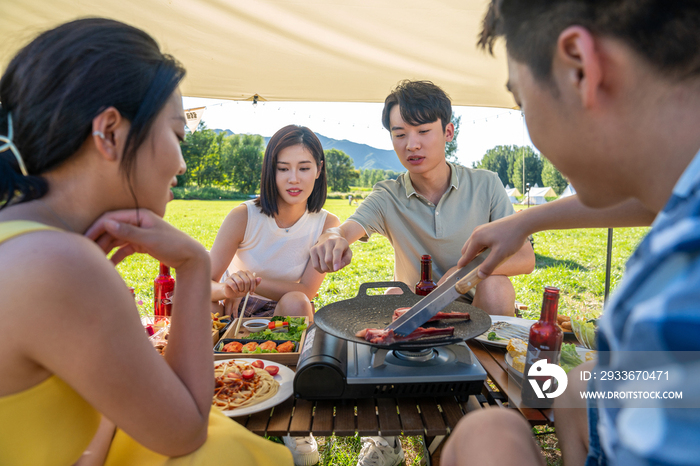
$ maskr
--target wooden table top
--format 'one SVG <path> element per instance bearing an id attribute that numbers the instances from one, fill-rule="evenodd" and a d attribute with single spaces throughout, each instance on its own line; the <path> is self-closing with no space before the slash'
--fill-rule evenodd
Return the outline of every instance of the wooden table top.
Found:
<path id="1" fill-rule="evenodd" d="M 368 435 L 424 435 L 428 437 L 448 435 L 460 419 L 470 411 L 489 405 L 516 408 L 533 425 L 552 425 L 554 420 L 552 409 L 536 409 L 521 406 L 520 386 L 509 378 L 505 362 L 505 350 L 484 345 L 476 340 L 469 340 L 468 344 L 488 374 L 481 395 L 466 397 L 375 398 L 354 400 L 335 400 L 313 401 L 291 398 L 279 405 L 261 412 L 233 419 L 256 434 L 274 436 L 303 436 L 312 433 L 319 436 L 335 435 L 339 436 Z M 498 388 L 494 391 L 488 381 Z"/>
<path id="2" fill-rule="evenodd" d="M 289 434 L 293 436 L 304 436 L 310 433 L 319 436 L 335 435 L 339 436 L 370 435 L 424 435 L 429 437 L 447 435 L 467 412 L 477 407 L 474 397 L 465 400 L 452 396 L 435 398 L 426 397 L 418 398 L 383 398 L 352 400 L 335 400 L 313 401 L 291 398 L 272 409 L 268 409 L 258 413 L 233 419 L 258 435 L 283 436 Z"/>

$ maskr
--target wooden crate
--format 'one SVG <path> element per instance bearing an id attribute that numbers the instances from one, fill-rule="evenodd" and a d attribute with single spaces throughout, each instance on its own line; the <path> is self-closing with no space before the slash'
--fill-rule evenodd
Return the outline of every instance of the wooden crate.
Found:
<path id="1" fill-rule="evenodd" d="M 300 340 L 297 345 L 297 351 L 290 353 L 272 353 L 256 354 L 234 353 L 221 353 L 215 352 L 214 355 L 215 360 L 238 358 L 243 358 L 262 359 L 276 362 L 287 365 L 296 365 L 300 355 L 306 335 L 307 328 L 303 332 Z M 242 325 L 237 335 L 234 334 L 237 324 L 235 320 L 220 339 L 242 339 L 252 333 Z M 243 318 L 242 323 L 251 320 L 260 318 Z M 280 334 L 279 340 L 285 340 L 284 334 Z M 309 325 L 308 318 L 304 318 L 307 325 Z"/>

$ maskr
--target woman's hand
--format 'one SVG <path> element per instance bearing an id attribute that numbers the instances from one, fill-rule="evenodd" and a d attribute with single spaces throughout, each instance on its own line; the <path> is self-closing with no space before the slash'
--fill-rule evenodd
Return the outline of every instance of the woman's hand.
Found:
<path id="1" fill-rule="evenodd" d="M 198 242 L 174 227 L 152 212 L 145 209 L 132 209 L 108 212 L 99 217 L 86 232 L 85 236 L 95 241 L 106 254 L 114 249 L 119 248 L 110 259 L 116 265 L 131 254 L 138 253 L 146 253 L 168 266 L 177 269 L 192 259 L 207 255 L 205 248 Z"/>
<path id="2" fill-rule="evenodd" d="M 244 297 L 249 292 L 254 293 L 257 286 L 261 283 L 262 277 L 256 277 L 253 272 L 244 270 L 231 273 L 224 283 L 224 293 L 226 298 L 232 299 Z"/>

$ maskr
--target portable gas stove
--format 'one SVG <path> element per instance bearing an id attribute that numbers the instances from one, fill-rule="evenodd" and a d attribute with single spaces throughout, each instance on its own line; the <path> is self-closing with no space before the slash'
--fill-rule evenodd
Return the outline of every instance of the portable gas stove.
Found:
<path id="1" fill-rule="evenodd" d="M 309 400 L 396 397 L 467 395 L 480 393 L 487 374 L 464 341 L 444 346 L 428 347 L 416 349 L 383 349 L 335 337 L 313 325 L 307 332 L 306 339 L 297 366 L 294 382 L 294 393 L 296 397 Z"/>

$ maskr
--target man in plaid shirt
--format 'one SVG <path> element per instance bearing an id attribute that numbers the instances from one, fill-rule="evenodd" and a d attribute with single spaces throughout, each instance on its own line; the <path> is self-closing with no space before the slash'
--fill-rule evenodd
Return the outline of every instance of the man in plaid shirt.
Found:
<path id="1" fill-rule="evenodd" d="M 526 235 L 547 229 L 649 225 L 655 217 L 652 229 L 628 263 L 626 272 L 599 324 L 599 360 L 597 366 L 589 364 L 569 373 L 567 392 L 555 401 L 555 425 L 565 465 L 671 465 L 700 464 L 700 323 L 700 53 L 700 1 L 629 0 L 492 0 L 485 18 L 480 44 L 491 51 L 496 38 L 505 37 L 509 68 L 508 87 L 524 114 L 532 141 L 570 181 L 579 195 L 527 210 L 476 229 L 463 248 L 459 265 L 464 265 L 486 246 L 492 251 L 478 269 L 484 277 L 518 249 Z M 543 458 L 526 422 L 513 410 L 485 410 L 466 416 L 452 434 L 440 461 L 447 466 L 467 460 L 473 464 L 543 464 Z M 682 399 L 638 399 L 631 397 L 589 400 L 588 410 L 581 390 L 629 394 L 640 389 L 682 392 Z M 664 373 L 662 380 L 631 380 L 623 373 L 641 369 Z M 589 386 L 580 378 L 587 371 L 594 375 Z M 611 371 L 614 376 L 603 380 L 602 371 Z"/>

